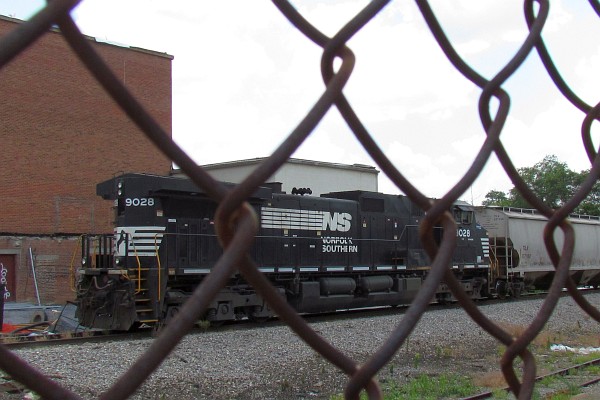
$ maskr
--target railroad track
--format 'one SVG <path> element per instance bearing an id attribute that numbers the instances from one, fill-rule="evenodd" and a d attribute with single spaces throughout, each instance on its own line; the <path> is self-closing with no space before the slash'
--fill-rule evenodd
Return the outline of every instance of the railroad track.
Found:
<path id="1" fill-rule="evenodd" d="M 360 328 L 360 330 L 351 330 L 352 334 L 339 333 L 339 337 L 333 336 L 337 340 L 347 340 L 343 337 L 353 337 L 347 343 L 351 343 L 357 340 L 355 335 L 367 329 L 375 329 L 372 331 L 377 331 L 382 325 L 387 326 L 391 326 L 393 321 L 400 320 L 403 313 L 408 309 L 405 307 L 394 308 L 388 307 L 384 308 L 367 310 L 356 310 L 340 313 L 334 313 L 323 315 L 317 315 L 305 316 L 311 325 L 314 323 L 314 328 L 319 330 L 323 329 L 323 333 L 327 338 L 333 332 L 343 332 L 343 329 L 338 329 L 338 327 L 355 326 Z M 191 336 L 197 336 L 191 340 L 187 340 L 182 345 L 185 349 L 191 343 L 191 347 L 197 346 L 197 343 L 213 343 L 214 338 L 221 338 L 225 343 L 230 338 L 238 337 L 236 333 L 230 331 L 239 331 L 240 337 L 255 338 L 259 337 L 263 327 L 266 332 L 273 332 L 269 329 L 276 326 L 279 333 L 280 327 L 285 325 L 276 319 L 272 319 L 263 324 L 259 324 L 251 321 L 241 321 L 237 323 L 224 324 L 223 326 L 216 328 L 209 328 L 209 332 L 206 336 L 202 334 L 202 329 L 198 328 L 191 332 Z M 98 345 L 94 344 L 91 346 L 65 346 L 63 353 L 63 348 L 50 346 L 47 350 L 52 354 L 60 354 L 58 360 L 76 360 L 86 348 L 92 353 L 96 354 L 98 348 L 111 345 L 103 340 L 108 340 L 116 342 L 121 341 L 120 346 L 125 346 L 130 349 L 129 345 L 126 341 L 131 340 L 133 342 L 135 337 L 143 337 L 148 338 L 152 334 L 151 330 L 147 330 L 140 336 L 135 336 L 135 334 L 126 334 L 117 336 L 113 336 L 105 334 L 97 337 L 93 337 L 87 340 L 98 342 L 103 341 L 103 343 Z M 459 313 L 454 311 L 461 309 L 455 305 L 439 306 L 441 305 L 433 305 L 430 309 L 436 314 L 443 314 L 447 308 L 453 315 Z M 520 308 L 529 308 L 527 302 L 535 296 L 529 296 L 516 300 L 508 301 L 510 300 L 500 301 L 510 309 L 510 303 L 520 304 Z M 355 319 L 370 318 L 372 317 L 379 317 L 380 323 L 374 324 L 365 324 L 361 321 L 354 322 L 345 322 Z M 47 343 L 43 342 L 21 345 L 25 347 L 31 345 L 36 346 L 48 344 L 53 345 L 61 343 L 68 343 L 69 341 L 60 342 L 56 341 L 47 341 Z M 553 363 L 551 367 L 546 367 L 546 370 L 553 370 L 566 367 L 564 363 Z M 64 376 L 57 376 L 57 379 L 65 382 L 72 377 L 63 371 Z M 574 384 L 585 386 L 595 377 L 589 377 L 585 382 L 574 382 Z M 433 321 L 439 321 L 441 318 L 429 318 L 431 321 L 424 317 L 423 325 Z M 234 347 L 232 351 L 239 351 L 244 352 L 249 346 L 240 346 L 239 348 Z M 37 354 L 39 358 L 39 353 L 47 349 L 35 349 L 29 354 Z M 481 306 L 486 306 L 493 303 L 489 301 L 480 302 Z M 146 340 L 142 341 L 146 343 L 136 345 L 142 349 L 147 346 Z M 429 331 L 436 331 L 435 327 L 440 326 L 433 323 L 432 328 L 428 328 Z M 70 342 L 80 343 L 86 341 L 81 339 L 75 339 Z M 339 324 L 319 324 L 322 322 L 331 322 L 339 322 Z M 189 359 L 185 351 L 182 355 L 183 359 Z M 411 357 L 408 352 L 406 358 L 410 364 Z M 76 354 L 73 358 L 65 356 L 65 354 Z M 544 385 L 536 384 L 536 391 Z M 576 362 L 574 361 L 568 362 L 566 359 L 562 362 L 567 361 L 567 365 Z M 358 338 L 372 337 L 371 335 L 363 336 L 362 335 Z M 268 334 L 266 336 L 272 341 L 272 335 Z M 49 373 L 56 373 L 56 370 L 50 369 Z M 216 374 L 221 372 L 217 371 L 211 371 L 211 374 Z M 249 334 L 243 331 L 257 331 Z M 454 357 L 461 357 L 462 351 Z M 212 353 L 208 353 L 207 359 L 210 359 Z M 73 376 L 84 373 L 77 373 L 73 372 Z M 421 336 L 414 336 L 420 341 Z M 210 331 L 217 333 L 214 337 Z M 46 354 L 40 358 L 47 359 Z M 13 383 L 7 382 L 7 387 Z M 18 390 L 13 386 L 11 390 Z M 488 390 L 481 387 L 479 390 Z M 225 369 L 224 376 L 228 373 Z M 217 355 L 219 350 L 215 349 Z M 401 363 L 395 366 L 400 367 Z M 573 378 L 566 378 L 570 381 Z M 496 392 L 503 389 L 496 389 Z M 542 294 L 537 294 L 538 298 Z M 473 340 L 477 340 L 475 335 Z M 195 354 L 193 349 L 191 354 Z M 236 370 L 240 365 L 236 365 Z M 117 351 L 115 354 L 122 353 Z M 571 367 L 565 371 L 571 370 Z M 303 366 L 300 362 L 298 365 Z M 427 368 L 424 364 L 422 367 Z M 428 338 L 430 336 L 422 336 Z M 255 358 L 260 360 L 260 357 Z M 559 374 L 560 372 L 554 373 Z"/>
<path id="2" fill-rule="evenodd" d="M 125 332 L 98 331 L 65 332 L 55 334 L 47 333 L 28 335 L 10 335 L 0 336 L 0 344 L 12 349 L 36 346 L 56 345 L 111 340 L 127 340 L 138 339 L 151 336 L 151 331 Z"/>
<path id="3" fill-rule="evenodd" d="M 135 332 L 118 332 L 98 330 L 89 330 L 74 332 L 51 333 L 33 330 L 31 335 L 20 335 L 14 334 L 0 336 L 0 343 L 11 348 L 20 348 L 24 347 L 81 343 L 89 341 L 126 340 L 151 337 L 154 332 L 150 329 L 143 329 Z M 333 312 L 314 314 L 308 314 L 303 317 L 310 322 L 321 322 L 326 321 L 402 314 L 409 306 L 380 307 L 353 309 Z M 255 322 L 247 320 L 228 322 L 222 325 L 213 327 L 200 326 L 190 333 L 201 333 L 207 329 L 223 331 L 250 330 L 266 326 L 276 326 L 282 323 L 276 317 L 264 322 Z M 497 298 L 479 301 L 480 305 L 488 305 L 540 299 L 546 295 L 542 292 L 524 294 L 518 298 L 511 298 L 501 299 Z M 460 308 L 460 304 L 452 303 L 442 304 L 432 303 L 429 309 L 434 310 Z M 39 324 L 33 324 L 20 329 L 34 328 Z M 598 289 L 579 289 L 583 291 L 598 291 Z M 564 295 L 568 296 L 566 290 Z"/>
<path id="4" fill-rule="evenodd" d="M 576 385 L 581 388 L 587 387 L 596 384 L 600 383 L 600 376 L 597 374 L 593 374 L 587 375 L 580 373 L 590 366 L 595 366 L 600 365 L 600 358 L 597 359 L 556 371 L 552 373 L 541 375 L 536 378 L 536 383 L 548 378 L 564 376 L 573 376 L 578 378 Z M 464 400 L 474 400 L 485 399 L 493 397 L 494 393 L 495 392 L 489 391 L 461 399 Z M 511 391 L 508 386 L 502 389 L 507 392 Z M 555 394 L 559 394 L 556 391 Z"/>

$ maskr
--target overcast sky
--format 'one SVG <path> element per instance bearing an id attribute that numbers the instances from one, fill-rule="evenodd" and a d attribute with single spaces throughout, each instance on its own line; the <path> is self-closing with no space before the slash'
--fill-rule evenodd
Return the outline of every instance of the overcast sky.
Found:
<path id="1" fill-rule="evenodd" d="M 268 156 L 300 121 L 325 89 L 320 74 L 320 49 L 290 25 L 270 1 L 246 1 L 208 2 L 192 0 L 83 0 L 73 14 L 80 29 L 87 35 L 111 42 L 173 54 L 173 137 L 200 164 L 205 164 Z M 472 162 L 485 137 L 477 111 L 480 90 L 460 75 L 443 56 L 413 1 L 394 1 L 348 43 L 356 57 L 356 66 L 344 92 L 359 117 L 400 170 L 429 197 L 440 197 L 457 182 Z M 590 168 L 581 142 L 580 126 L 584 115 L 568 103 L 553 86 L 535 53 L 504 87 L 511 95 L 511 111 L 501 138 L 516 167 L 530 166 L 552 153 L 576 171 Z M 452 42 L 469 64 L 489 79 L 512 57 L 527 34 L 521 0 L 440 0 L 430 2 Z M 557 66 L 572 89 L 590 105 L 600 100 L 600 21 L 587 0 L 551 1 L 550 16 L 542 34 Z M 312 160 L 375 165 L 353 136 L 335 108 L 331 111 L 293 157 Z M 367 3 L 355 0 L 315 1 L 292 2 L 309 20 L 330 37 Z M 462 198 L 479 205 L 489 189 L 507 190 L 513 187 L 494 156 L 479 179 Z M 0 13 L 26 20 L 44 1 L 0 0 Z M 400 192 L 381 174 L 379 181 L 380 190 L 391 194 Z M 597 123 L 593 131 L 596 144 L 600 130 Z"/>

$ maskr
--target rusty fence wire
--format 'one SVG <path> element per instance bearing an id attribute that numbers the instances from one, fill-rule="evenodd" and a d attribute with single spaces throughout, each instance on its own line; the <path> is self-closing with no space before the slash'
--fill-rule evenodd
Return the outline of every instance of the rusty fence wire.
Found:
<path id="1" fill-rule="evenodd" d="M 352 72 L 356 57 L 346 43 L 388 4 L 389 0 L 373 0 L 332 37 L 326 36 L 312 25 L 287 0 L 273 0 L 274 6 L 309 40 L 322 47 L 321 72 L 326 89 L 283 143 L 236 188 L 229 190 L 214 180 L 174 143 L 113 74 L 84 37 L 70 16 L 70 11 L 78 4 L 79 0 L 52 0 L 37 14 L 0 39 L 0 69 L 57 24 L 74 52 L 108 93 L 151 140 L 200 187 L 219 204 L 215 221 L 218 236 L 225 251 L 207 279 L 199 286 L 174 320 L 161 333 L 148 350 L 102 395 L 101 399 L 122 399 L 131 396 L 186 335 L 233 272 L 238 269 L 286 324 L 313 349 L 348 376 L 345 398 L 356 399 L 364 389 L 372 400 L 382 397 L 376 375 L 401 347 L 418 323 L 441 280 L 445 281 L 460 304 L 474 321 L 506 347 L 500 367 L 513 393 L 520 399 L 532 398 L 536 372 L 534 358 L 527 347 L 540 332 L 552 313 L 563 288 L 567 288 L 570 295 L 585 312 L 600 323 L 600 311 L 586 301 L 568 275 L 575 244 L 573 229 L 565 219 L 587 195 L 600 176 L 600 160 L 591 138 L 591 128 L 594 121 L 600 119 L 600 104 L 588 105 L 570 89 L 553 62 L 541 36 L 549 11 L 549 0 L 524 0 L 524 13 L 530 32 L 518 51 L 493 79 L 487 80 L 465 62 L 453 47 L 427 1 L 416 0 L 419 9 L 440 47 L 457 70 L 467 79 L 481 88 L 478 107 L 486 138 L 471 166 L 458 182 L 442 198 L 432 201 L 415 187 L 394 164 L 394 159 L 379 147 L 343 94 L 343 89 Z M 322 338 L 287 304 L 257 268 L 248 251 L 258 230 L 258 220 L 253 210 L 245 200 L 279 168 L 298 148 L 332 107 L 337 108 L 356 137 L 370 156 L 395 185 L 427 213 L 419 228 L 420 237 L 432 261 L 430 274 L 399 325 L 379 348 L 366 362 L 360 365 Z M 434 239 L 434 225 L 441 225 L 449 231 L 457 229 L 452 216 L 446 211 L 473 183 L 495 152 L 507 175 L 524 198 L 549 220 L 544 231 L 545 245 L 556 270 L 549 292 L 537 314 L 525 331 L 517 339 L 488 319 L 468 297 L 448 267 L 456 242 L 454 235 L 444 235 L 438 246 Z M 583 143 L 591 165 L 590 173 L 571 200 L 558 210 L 549 209 L 529 188 L 519 175 L 503 145 L 500 136 L 507 118 L 510 98 L 501 86 L 523 63 L 527 56 L 536 51 L 549 76 L 565 98 L 584 114 L 581 131 Z M 49 399 L 76 399 L 80 397 L 42 374 L 0 344 L 0 368 L 32 390 Z M 564 246 L 558 250 L 553 238 L 556 229 L 563 230 Z M 600 2 L 589 0 L 590 10 L 600 16 Z M 498 103 L 496 115 L 490 115 L 491 101 Z M 518 377 L 514 367 L 522 367 L 522 377 Z M 342 60 L 338 69 L 334 68 L 334 59 Z"/>

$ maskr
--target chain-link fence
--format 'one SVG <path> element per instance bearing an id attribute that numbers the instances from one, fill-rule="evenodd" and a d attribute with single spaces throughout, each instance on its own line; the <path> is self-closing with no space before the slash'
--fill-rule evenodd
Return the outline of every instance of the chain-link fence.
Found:
<path id="1" fill-rule="evenodd" d="M 348 376 L 345 394 L 346 398 L 356 398 L 365 389 L 370 398 L 381 398 L 381 391 L 375 376 L 400 348 L 414 329 L 442 280 L 450 287 L 454 296 L 473 320 L 507 348 L 501 361 L 501 369 L 513 393 L 520 399 L 532 398 L 536 371 L 535 359 L 527 347 L 540 332 L 549 318 L 564 287 L 590 317 L 600 322 L 600 311 L 586 301 L 568 275 L 575 244 L 573 229 L 565 219 L 587 195 L 600 176 L 600 161 L 590 136 L 593 121 L 600 119 L 600 105 L 588 105 L 573 92 L 561 76 L 540 36 L 549 12 L 549 2 L 545 0 L 524 0 L 524 8 L 529 34 L 518 51 L 493 79 L 487 80 L 464 61 L 447 38 L 427 1 L 416 0 L 419 9 L 442 50 L 457 70 L 480 88 L 479 113 L 486 137 L 471 166 L 461 179 L 440 199 L 433 201 L 420 191 L 395 167 L 394 158 L 379 147 L 343 94 L 344 87 L 351 75 L 355 59 L 351 49 L 344 45 L 387 5 L 387 0 L 373 0 L 331 38 L 320 32 L 285 0 L 274 0 L 274 4 L 289 21 L 310 40 L 323 48 L 321 71 L 326 89 L 282 144 L 236 188 L 230 191 L 215 181 L 170 139 L 110 70 L 81 33 L 69 13 L 80 2 L 76 0 L 54 0 L 28 21 L 18 26 L 0 41 L 0 68 L 6 64 L 55 25 L 59 27 L 73 51 L 118 104 L 158 147 L 219 205 L 215 221 L 217 232 L 225 252 L 206 280 L 197 289 L 178 315 L 134 364 L 100 398 L 115 399 L 128 398 L 161 363 L 189 331 L 237 267 L 286 324 L 311 347 Z M 420 291 L 407 310 L 402 322 L 371 357 L 360 365 L 318 335 L 282 298 L 247 255 L 258 228 L 258 221 L 252 207 L 244 201 L 279 168 L 298 148 L 332 107 L 336 108 L 369 155 L 396 186 L 427 213 L 420 226 L 420 237 L 432 261 L 431 270 Z M 456 229 L 453 217 L 446 211 L 473 183 L 494 152 L 514 185 L 524 198 L 548 219 L 544 237 L 548 253 L 556 269 L 554 279 L 543 305 L 523 334 L 516 338 L 485 317 L 466 294 L 448 267 L 456 244 L 456 236 L 444 235 L 438 246 L 433 235 L 435 225 L 451 231 Z M 558 210 L 551 210 L 533 193 L 519 175 L 501 141 L 501 134 L 508 116 L 509 94 L 501 87 L 520 67 L 529 54 L 538 53 L 548 74 L 565 98 L 585 115 L 582 125 L 582 138 L 591 166 L 590 172 L 571 200 Z M 14 378 L 45 398 L 59 399 L 78 398 L 78 396 L 37 371 L 0 344 L 0 367 Z M 555 229 L 563 230 L 565 240 L 561 250 L 556 247 L 553 237 Z M 600 16 L 600 2 L 589 0 L 590 9 Z M 496 115 L 490 115 L 490 102 L 498 103 Z M 522 366 L 521 379 L 517 375 L 515 366 Z M 340 68 L 334 68 L 334 59 L 341 59 Z"/>

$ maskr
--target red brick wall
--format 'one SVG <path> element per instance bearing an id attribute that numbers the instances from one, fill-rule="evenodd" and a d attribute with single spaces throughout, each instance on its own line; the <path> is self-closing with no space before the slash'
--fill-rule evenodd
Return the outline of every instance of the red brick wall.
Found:
<path id="1" fill-rule="evenodd" d="M 119 172 L 140 172 L 168 174 L 171 164 L 151 143 L 95 81 L 70 49 L 61 34 L 50 31 L 0 71 L 0 223 L 0 251 L 16 252 L 16 301 L 36 301 L 28 250 L 31 246 L 37 261 L 37 276 L 41 299 L 44 304 L 59 303 L 74 299 L 69 282 L 71 260 L 74 252 L 76 265 L 80 267 L 80 252 L 76 250 L 78 234 L 112 232 L 112 203 L 96 196 L 95 185 Z M 148 51 L 131 49 L 90 41 L 94 48 L 110 66 L 118 77 L 167 133 L 171 136 L 171 56 Z M 0 39 L 18 26 L 18 22 L 0 16 Z"/>
<path id="2" fill-rule="evenodd" d="M 171 165 L 94 80 L 69 48 L 61 34 L 52 32 L 45 35 L 0 71 L 0 137 L 2 144 L 0 151 L 0 188 L 2 195 L 0 232 L 8 233 L 41 234 L 95 232 L 110 232 L 110 204 L 95 195 L 95 185 L 119 172 L 143 172 L 167 174 Z M 146 51 L 136 50 L 89 41 L 117 75 L 170 136 L 171 130 L 171 56 Z M 17 23 L 0 18 L 0 37 L 16 27 Z"/>
<path id="3" fill-rule="evenodd" d="M 15 278 L 16 291 L 12 293 L 9 301 L 37 303 L 37 294 L 39 294 L 41 304 L 63 304 L 68 300 L 74 300 L 75 296 L 72 283 L 77 270 L 81 265 L 81 245 L 78 237 L 25 237 L 13 236 L 11 237 L 0 237 L 0 249 L 10 249 L 14 251 L 16 271 Z M 34 261 L 34 268 L 32 268 L 29 252 L 30 247 Z M 38 293 L 36 293 L 36 280 Z"/>

